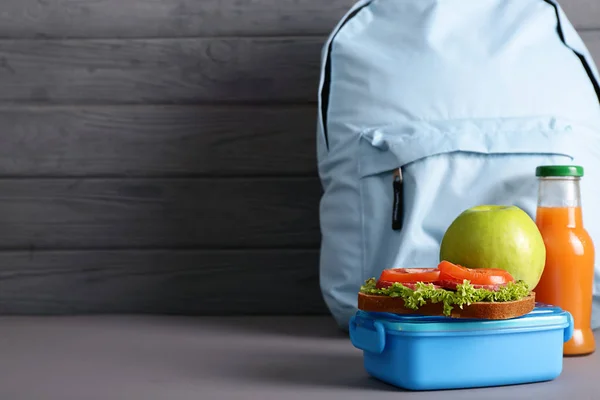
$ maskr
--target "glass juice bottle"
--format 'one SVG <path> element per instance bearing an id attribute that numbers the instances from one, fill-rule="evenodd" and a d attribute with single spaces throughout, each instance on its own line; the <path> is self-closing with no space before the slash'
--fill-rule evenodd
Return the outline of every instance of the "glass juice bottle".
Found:
<path id="1" fill-rule="evenodd" d="M 571 340 L 564 344 L 563 355 L 585 355 L 595 351 L 595 342 L 591 326 L 591 317 L 594 271 L 595 251 L 592 240 L 583 225 L 580 183 L 584 170 L 579 166 L 541 166 L 536 169 L 539 185 L 536 223 L 543 237 L 547 252 L 545 268 L 540 281 L 535 289 L 536 301 L 558 306 L 572 314 L 574 321 L 574 334 Z"/>

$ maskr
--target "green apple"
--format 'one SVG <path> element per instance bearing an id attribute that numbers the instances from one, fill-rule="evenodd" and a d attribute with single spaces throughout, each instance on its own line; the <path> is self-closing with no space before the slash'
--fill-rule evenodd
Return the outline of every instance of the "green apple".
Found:
<path id="1" fill-rule="evenodd" d="M 440 254 L 440 261 L 444 260 L 470 268 L 498 268 L 508 271 L 515 280 L 523 280 L 532 290 L 538 284 L 545 266 L 546 250 L 542 236 L 535 223 L 526 212 L 515 206 L 487 205 L 481 205 L 464 210 L 451 224 L 445 233 L 441 243 Z"/>

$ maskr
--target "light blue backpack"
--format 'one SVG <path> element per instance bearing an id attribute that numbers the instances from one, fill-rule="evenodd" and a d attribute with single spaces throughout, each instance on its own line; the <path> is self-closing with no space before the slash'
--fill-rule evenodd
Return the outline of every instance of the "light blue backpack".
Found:
<path id="1" fill-rule="evenodd" d="M 324 192 L 320 207 L 322 242 L 320 264 L 320 282 L 325 301 L 341 328 L 347 328 L 349 319 L 356 311 L 357 293 L 362 282 L 389 267 L 429 267 L 437 265 L 441 238 L 451 222 L 463 209 L 480 204 L 514 204 L 535 216 L 538 184 L 534 173 L 537 165 L 575 163 L 584 166 L 586 173 L 581 183 L 585 225 L 600 252 L 600 91 L 597 69 L 586 47 L 558 4 L 550 0 L 361 0 L 352 7 L 331 34 L 323 50 L 319 100 L 319 120 L 317 136 L 318 166 Z M 600 264 L 596 268 L 594 327 L 600 326 Z"/>

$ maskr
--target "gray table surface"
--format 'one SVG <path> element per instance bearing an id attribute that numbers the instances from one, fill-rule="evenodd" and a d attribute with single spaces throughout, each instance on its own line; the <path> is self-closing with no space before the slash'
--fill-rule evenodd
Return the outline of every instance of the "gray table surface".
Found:
<path id="1" fill-rule="evenodd" d="M 344 333 L 338 331 L 330 317 L 156 317 L 134 316 L 97 316 L 89 317 L 0 317 L 0 400 L 68 400 L 125 399 L 129 400 L 282 399 L 288 400 L 299 399 L 446 399 L 600 399 L 600 357 L 597 353 L 586 357 L 565 359 L 564 370 L 559 378 L 551 382 L 496 388 L 431 392 L 405 392 L 371 378 L 363 370 L 361 352 L 353 347 Z"/>

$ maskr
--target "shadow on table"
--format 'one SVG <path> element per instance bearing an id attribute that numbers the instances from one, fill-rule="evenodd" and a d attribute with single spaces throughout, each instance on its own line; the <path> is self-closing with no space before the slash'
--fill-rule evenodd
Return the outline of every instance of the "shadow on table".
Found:
<path id="1" fill-rule="evenodd" d="M 364 369 L 361 353 L 349 354 L 304 354 L 290 353 L 286 354 L 271 355 L 251 360 L 247 358 L 238 363 L 234 369 L 230 369 L 222 372 L 238 380 L 244 380 L 263 384 L 310 387 L 323 387 L 391 391 L 403 391 L 370 377 Z"/>
<path id="2" fill-rule="evenodd" d="M 230 330 L 234 330 L 238 332 L 258 333 L 262 334 L 310 338 L 348 338 L 348 333 L 341 330 L 336 324 L 333 319 L 325 316 L 305 316 L 301 317 L 279 316 L 260 317 L 220 317 L 210 322 L 211 323 Z"/>
<path id="3" fill-rule="evenodd" d="M 235 369 L 230 368 L 222 372 L 237 381 L 279 386 L 296 386 L 307 389 L 314 388 L 328 388 L 385 392 L 412 393 L 420 393 L 423 399 L 428 394 L 435 393 L 441 397 L 445 396 L 452 399 L 475 399 L 479 398 L 494 399 L 515 399 L 546 398 L 553 382 L 543 382 L 495 387 L 485 387 L 466 389 L 455 389 L 415 392 L 402 389 L 385 383 L 369 376 L 363 368 L 362 353 L 348 354 L 303 354 L 291 353 L 272 355 L 253 360 L 245 359 L 237 365 Z M 564 398 L 564 393 L 557 397 L 552 398 Z"/>

